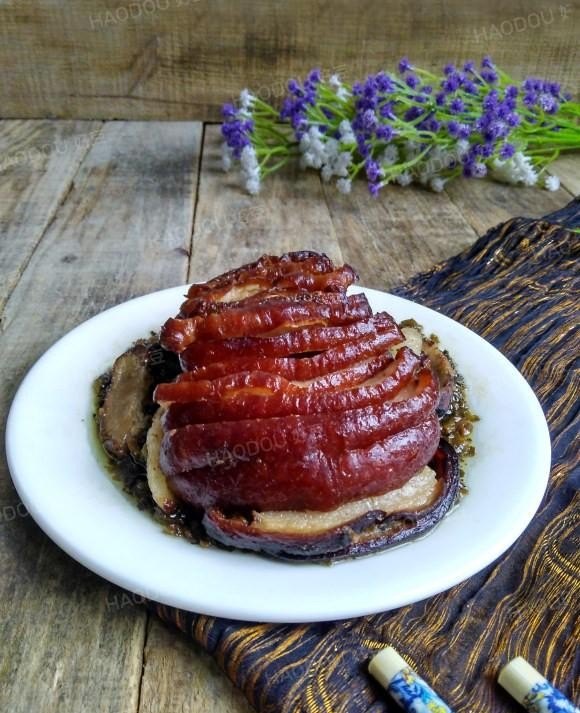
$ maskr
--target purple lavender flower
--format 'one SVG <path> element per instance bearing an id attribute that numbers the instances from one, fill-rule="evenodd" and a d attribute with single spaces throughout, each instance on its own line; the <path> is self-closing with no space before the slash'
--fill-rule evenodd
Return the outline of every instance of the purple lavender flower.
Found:
<path id="1" fill-rule="evenodd" d="M 506 97 L 503 101 L 500 109 L 504 118 L 509 112 L 513 112 L 517 107 L 517 100 L 514 98 Z"/>
<path id="2" fill-rule="evenodd" d="M 486 176 L 487 172 L 487 168 L 485 164 L 483 163 L 475 163 L 473 167 L 473 177 L 478 178 L 482 178 Z"/>
<path id="3" fill-rule="evenodd" d="M 436 103 L 437 106 L 441 107 L 445 106 L 446 100 L 446 96 L 447 96 L 444 92 L 440 92 L 436 95 L 435 99 Z"/>
<path id="4" fill-rule="evenodd" d="M 465 72 L 474 73 L 475 69 L 475 63 L 471 60 L 466 62 L 463 66 L 463 68 Z"/>
<path id="5" fill-rule="evenodd" d="M 538 94 L 532 91 L 528 91 L 523 98 L 523 103 L 529 108 L 533 108 L 536 104 L 538 100 Z"/>
<path id="6" fill-rule="evenodd" d="M 465 106 L 463 101 L 460 97 L 456 97 L 450 102 L 449 109 L 452 114 L 459 114 L 464 110 Z"/>
<path id="7" fill-rule="evenodd" d="M 240 158 L 243 148 L 251 144 L 250 135 L 253 130 L 253 122 L 248 120 L 242 120 L 238 118 L 239 114 L 235 113 L 233 117 L 229 116 L 222 125 L 221 130 L 222 135 L 227 145 L 232 151 L 233 156 L 237 159 Z"/>
<path id="8" fill-rule="evenodd" d="M 357 147 L 358 151 L 363 158 L 369 157 L 372 151 L 370 146 L 367 142 L 364 136 L 357 134 Z"/>
<path id="9" fill-rule="evenodd" d="M 405 78 L 405 84 L 412 89 L 416 89 L 420 83 L 420 81 L 418 77 L 414 74 L 408 74 Z"/>
<path id="10" fill-rule="evenodd" d="M 464 176 L 468 178 L 481 178 L 485 176 L 487 172 L 487 168 L 483 163 L 476 161 L 474 157 L 468 156 L 463 160 L 463 167 L 462 171 Z"/>
<path id="11" fill-rule="evenodd" d="M 448 76 L 452 74 L 456 71 L 455 66 L 451 63 L 449 63 L 444 66 L 443 71 L 446 76 Z"/>
<path id="12" fill-rule="evenodd" d="M 490 158 L 495 152 L 495 144 L 492 142 L 487 142 L 481 146 L 480 155 L 484 158 Z"/>
<path id="13" fill-rule="evenodd" d="M 471 133 L 471 129 L 469 125 L 465 123 L 461 123 L 455 120 L 453 120 L 447 123 L 447 128 L 449 133 L 451 137 L 459 139 L 467 139 Z"/>
<path id="14" fill-rule="evenodd" d="M 405 121 L 411 122 L 415 120 L 423 115 L 423 109 L 419 107 L 411 107 L 405 112 L 403 117 Z"/>
<path id="15" fill-rule="evenodd" d="M 302 96 L 302 91 L 300 85 L 297 80 L 291 78 L 288 82 L 287 87 L 290 93 L 294 94 L 296 96 Z"/>
<path id="16" fill-rule="evenodd" d="M 468 178 L 473 177 L 474 171 L 475 161 L 469 155 L 464 159 L 463 164 L 462 173 L 464 177 Z"/>
<path id="17" fill-rule="evenodd" d="M 505 88 L 505 95 L 507 98 L 514 99 L 518 96 L 519 92 L 518 88 L 514 85 L 510 85 Z"/>
<path id="18" fill-rule="evenodd" d="M 375 130 L 375 134 L 377 138 L 383 141 L 389 142 L 394 138 L 395 134 L 391 126 L 387 125 L 381 125 Z"/>
<path id="19" fill-rule="evenodd" d="M 316 84 L 320 83 L 322 77 L 321 73 L 321 69 L 315 68 L 309 74 L 307 80 L 307 82 L 314 84 Z"/>
<path id="20" fill-rule="evenodd" d="M 453 74 L 448 76 L 446 80 L 443 81 L 441 85 L 443 89 L 446 93 L 450 93 L 455 91 L 459 88 L 460 84 L 460 79 L 457 74 Z"/>
<path id="21" fill-rule="evenodd" d="M 524 80 L 523 84 L 523 88 L 528 92 L 538 92 L 542 90 L 542 81 L 536 78 L 531 77 Z"/>
<path id="22" fill-rule="evenodd" d="M 382 170 L 378 162 L 368 159 L 365 163 L 365 169 L 367 177 L 370 182 L 376 183 L 382 178 L 383 174 Z"/>
<path id="23" fill-rule="evenodd" d="M 374 197 L 377 198 L 381 187 L 380 183 L 370 182 L 369 182 L 368 186 L 370 194 Z"/>
<path id="24" fill-rule="evenodd" d="M 554 114 L 559 107 L 559 105 L 555 98 L 551 94 L 543 93 L 539 95 L 538 103 L 539 107 L 545 112 L 549 114 Z"/>
<path id="25" fill-rule="evenodd" d="M 230 119 L 228 118 L 235 119 L 237 111 L 234 105 L 230 103 L 227 103 L 222 106 L 222 116 L 226 119 Z"/>
<path id="26" fill-rule="evenodd" d="M 465 92 L 472 95 L 476 95 L 478 92 L 478 88 L 476 84 L 472 81 L 466 78 L 463 82 L 462 87 Z"/>
<path id="27" fill-rule="evenodd" d="M 513 156 L 515 152 L 515 148 L 513 144 L 505 142 L 502 146 L 500 150 L 499 155 L 500 159 L 505 160 L 509 159 Z"/>
<path id="28" fill-rule="evenodd" d="M 486 141 L 493 142 L 500 138 L 505 137 L 509 132 L 509 128 L 501 119 L 496 121 L 490 121 L 489 123 L 482 132 Z"/>
<path id="29" fill-rule="evenodd" d="M 308 121 L 306 116 L 307 106 L 316 104 L 318 84 L 321 82 L 321 75 L 320 70 L 316 69 L 310 72 L 307 78 L 302 86 L 296 79 L 290 79 L 288 85 L 289 95 L 283 101 L 280 113 L 280 117 L 283 121 L 288 120 L 293 128 L 296 137 L 299 141 L 308 127 Z"/>
<path id="30" fill-rule="evenodd" d="M 484 56 L 481 62 L 481 67 L 485 69 L 495 69 L 495 67 L 489 55 L 485 55 L 487 56 Z"/>
<path id="31" fill-rule="evenodd" d="M 447 123 L 447 128 L 451 136 L 456 137 L 459 129 L 459 122 L 455 120 L 451 120 L 451 121 Z"/>
<path id="32" fill-rule="evenodd" d="M 393 80 L 390 76 L 383 72 L 379 72 L 375 78 L 376 86 L 378 90 L 383 93 L 390 93 L 395 92 L 396 86 Z"/>
<path id="33" fill-rule="evenodd" d="M 379 113 L 381 117 L 385 118 L 392 119 L 396 118 L 394 111 L 394 104 L 391 100 L 382 105 L 379 109 Z"/>
<path id="34" fill-rule="evenodd" d="M 483 80 L 490 84 L 497 82 L 498 78 L 498 77 L 497 73 L 493 70 L 484 70 L 481 72 L 481 76 Z"/>
<path id="35" fill-rule="evenodd" d="M 436 119 L 432 116 L 419 123 L 419 129 L 429 131 L 433 133 L 437 133 L 441 127 L 441 122 Z"/>
<path id="36" fill-rule="evenodd" d="M 363 86 L 363 96 L 368 100 L 375 99 L 377 92 L 377 86 L 374 77 L 368 76 Z"/>
<path id="37" fill-rule="evenodd" d="M 374 129 L 377 125 L 378 121 L 375 113 L 372 109 L 368 109 L 363 112 L 362 118 L 362 125 L 365 130 L 369 131 Z"/>
<path id="38" fill-rule="evenodd" d="M 412 65 L 407 57 L 404 57 L 399 61 L 398 65 L 398 69 L 401 74 L 413 69 Z"/>
<path id="39" fill-rule="evenodd" d="M 493 88 L 487 95 L 483 100 L 482 104 L 484 111 L 488 112 L 492 111 L 493 112 L 497 110 L 498 106 L 498 102 L 499 94 L 497 90 Z"/>

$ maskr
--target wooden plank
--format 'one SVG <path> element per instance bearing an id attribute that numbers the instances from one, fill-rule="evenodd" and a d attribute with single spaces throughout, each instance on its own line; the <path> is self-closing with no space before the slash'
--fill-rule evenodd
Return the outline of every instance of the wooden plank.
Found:
<path id="1" fill-rule="evenodd" d="M 0 284 L 0 313 L 9 294 L 16 284 L 21 273 L 63 198 L 70 190 L 73 177 L 86 153 L 99 134 L 101 126 L 100 122 L 10 121 L 2 121 L 0 127 L 0 205 L 2 241 L 0 241 L 0 270 L 2 277 Z"/>
<path id="2" fill-rule="evenodd" d="M 0 3 L 0 63 L 3 68 L 0 110 L 4 117 L 218 119 L 219 106 L 248 84 L 264 98 L 279 98 L 289 76 L 303 75 L 315 65 L 327 70 L 344 68 L 344 74 L 352 79 L 383 67 L 391 67 L 404 54 L 427 67 L 440 68 L 448 61 L 462 61 L 490 53 L 505 70 L 522 80 L 527 74 L 562 81 L 572 93 L 578 90 L 579 47 L 576 28 L 578 1 L 550 4 L 542 0 L 516 0 L 508 4 L 500 0 L 472 3 L 454 0 L 443 3 L 429 3 L 418 0 L 377 1 L 323 0 L 211 0 L 78 0 L 74 3 L 40 3 L 34 0 Z"/>
<path id="3" fill-rule="evenodd" d="M 154 618 L 149 623 L 149 630 L 144 658 L 145 666 L 141 691 L 141 701 L 139 709 L 141 713 L 159 713 L 163 711 L 187 711 L 187 713 L 251 713 L 252 710 L 240 691 L 234 687 L 218 668 L 216 663 L 198 646 L 180 632 L 170 628 Z"/>
<path id="4" fill-rule="evenodd" d="M 107 125 L 81 165 L 71 187 L 5 305 L 0 346 L 4 388 L 0 397 L 2 425 L 14 390 L 28 368 L 49 345 L 81 321 L 111 305 L 142 293 L 183 282 L 186 275 L 200 143 L 200 126 L 195 124 L 113 124 Z M 0 655 L 0 685 L 3 709 L 18 713 L 41 711 L 45 713 L 112 713 L 137 711 L 146 617 L 144 610 L 124 606 L 118 590 L 69 559 L 39 531 L 18 502 L 2 456 L 0 460 L 0 559 L 0 618 L 2 629 L 2 649 Z"/>
<path id="5" fill-rule="evenodd" d="M 387 186 L 376 199 L 369 194 L 364 180 L 354 182 L 351 193 L 345 196 L 339 193 L 333 185 L 325 185 L 324 191 L 345 260 L 358 268 L 361 284 L 383 290 L 387 290 L 440 261 L 452 256 L 473 243 L 477 236 L 461 212 L 444 193 L 436 194 L 421 188 L 411 187 Z"/>
<path id="6" fill-rule="evenodd" d="M 258 197 L 249 195 L 241 185 L 237 172 L 225 173 L 221 170 L 219 126 L 206 126 L 204 148 L 193 241 L 193 248 L 189 276 L 190 281 L 200 281 L 235 266 L 255 259 L 264 253 L 279 254 L 290 250 L 311 249 L 325 252 L 334 260 L 340 262 L 342 258 L 336 234 L 325 203 L 318 176 L 312 171 L 302 171 L 295 164 L 267 178 Z"/>
<path id="7" fill-rule="evenodd" d="M 550 172 L 560 177 L 562 186 L 574 196 L 580 195 L 580 156 L 577 154 L 563 154 L 551 165 Z"/>
<path id="8" fill-rule="evenodd" d="M 515 187 L 484 179 L 459 179 L 448 184 L 446 191 L 450 198 L 458 207 L 478 234 L 483 234 L 492 227 L 515 216 L 532 217 L 540 217 L 564 206 L 570 199 L 570 195 L 563 187 L 554 193 L 538 187 Z"/>

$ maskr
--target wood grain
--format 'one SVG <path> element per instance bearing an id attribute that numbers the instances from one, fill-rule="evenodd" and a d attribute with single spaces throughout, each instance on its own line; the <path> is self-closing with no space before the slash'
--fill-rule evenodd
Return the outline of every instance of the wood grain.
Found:
<path id="1" fill-rule="evenodd" d="M 185 278 L 193 208 L 191 197 L 196 181 L 199 152 L 200 126 L 195 124 L 109 124 L 103 129 L 102 140 L 92 147 L 73 178 L 73 183 L 29 260 L 4 309 L 0 347 L 4 387 L 0 399 L 3 428 L 10 399 L 25 372 L 47 347 L 79 322 L 109 306 L 146 291 L 182 282 Z M 72 561 L 41 533 L 18 501 L 2 456 L 0 484 L 0 618 L 2 633 L 0 660 L 0 686 L 3 711 L 55 713 L 114 713 L 137 710 L 141 673 L 146 616 L 144 610 L 124 606 L 118 590 Z M 62 183 L 66 176 L 60 171 L 53 191 L 62 193 Z M 45 211 L 51 210 L 51 201 L 45 201 Z"/>
<path id="2" fill-rule="evenodd" d="M 423 66 L 440 68 L 446 61 L 461 61 L 490 53 L 500 65 L 518 79 L 530 74 L 564 82 L 571 92 L 577 92 L 579 50 L 576 21 L 580 6 L 577 0 L 551 4 L 541 0 L 516 0 L 508 4 L 498 0 L 434 3 L 427 0 L 360 0 L 285 0 L 78 0 L 74 3 L 40 3 L 34 0 L 0 3 L 0 63 L 3 68 L 0 110 L 4 117 L 21 117 L 168 119 L 218 119 L 219 106 L 248 85 L 266 99 L 279 100 L 289 76 L 304 74 L 314 66 L 340 71 L 350 79 L 395 63 L 404 54 Z"/>
<path id="3" fill-rule="evenodd" d="M 221 672 L 214 661 L 196 644 L 180 632 L 153 617 L 150 621 L 144 659 L 145 664 L 139 709 L 140 713 L 162 713 L 166 711 L 182 711 L 189 713 L 251 713 L 251 709 L 240 691 L 233 686 Z"/>
<path id="4" fill-rule="evenodd" d="M 2 239 L 0 243 L 0 313 L 9 294 L 16 284 L 21 273 L 59 206 L 71 187 L 73 177 L 80 163 L 100 132 L 101 124 L 97 122 L 10 121 L 0 123 L 0 206 Z"/>
<path id="5" fill-rule="evenodd" d="M 560 177 L 562 186 L 573 195 L 576 196 L 580 195 L 580 156 L 577 154 L 566 154 L 560 156 L 550 167 L 550 172 Z"/>
<path id="6" fill-rule="evenodd" d="M 445 194 L 437 194 L 421 189 L 390 186 L 383 190 L 377 200 L 369 195 L 365 180 L 355 182 L 351 194 L 345 196 L 337 192 L 335 186 L 325 185 L 324 192 L 345 260 L 355 266 L 360 274 L 361 284 L 378 289 L 386 290 L 471 245 L 477 236 L 458 207 L 453 204 Z"/>
<path id="7" fill-rule="evenodd" d="M 571 197 L 570 193 L 563 188 L 553 192 L 535 187 L 514 187 L 487 180 L 470 179 L 453 181 L 445 189 L 450 198 L 461 210 L 477 234 L 481 235 L 494 226 L 515 216 L 540 217 L 565 205 Z M 576 158 L 577 165 L 580 166 L 580 158 Z"/>

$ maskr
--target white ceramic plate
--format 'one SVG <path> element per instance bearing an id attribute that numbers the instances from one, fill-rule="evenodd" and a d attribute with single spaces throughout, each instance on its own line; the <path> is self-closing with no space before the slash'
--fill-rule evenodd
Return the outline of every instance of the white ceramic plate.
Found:
<path id="1" fill-rule="evenodd" d="M 467 476 L 469 492 L 457 508 L 427 536 L 384 552 L 330 566 L 277 562 L 252 554 L 202 548 L 165 533 L 147 513 L 140 512 L 108 474 L 97 456 L 92 430 L 92 383 L 133 341 L 159 328 L 168 316 L 176 313 L 186 288 L 178 287 L 151 294 L 119 305 L 83 323 L 56 343 L 27 374 L 14 400 L 7 425 L 6 444 L 9 468 L 21 499 L 41 528 L 68 554 L 99 575 L 139 595 L 191 611 L 237 619 L 273 622 L 302 622 L 328 620 L 375 613 L 412 603 L 440 592 L 473 575 L 501 555 L 523 531 L 538 508 L 546 486 L 550 465 L 550 440 L 543 413 L 530 387 L 508 360 L 484 340 L 456 322 L 420 305 L 374 290 L 364 289 L 374 310 L 387 310 L 398 319 L 415 318 L 429 332 L 437 333 L 464 375 L 471 407 L 482 418 L 475 429 L 476 456 L 469 462 Z"/>

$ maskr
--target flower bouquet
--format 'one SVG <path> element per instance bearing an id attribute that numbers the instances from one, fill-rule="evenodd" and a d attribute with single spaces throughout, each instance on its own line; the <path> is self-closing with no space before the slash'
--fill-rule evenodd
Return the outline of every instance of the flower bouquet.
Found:
<path id="1" fill-rule="evenodd" d="M 560 180 L 545 169 L 561 152 L 580 148 L 580 107 L 557 83 L 530 77 L 518 85 L 486 56 L 478 67 L 471 60 L 460 68 L 448 63 L 441 77 L 413 65 L 405 58 L 398 63 L 398 73 L 380 72 L 350 86 L 334 75 L 325 80 L 319 70 L 313 70 L 302 84 L 294 79 L 288 82 L 288 93 L 279 110 L 243 89 L 238 105 L 224 104 L 222 162 L 225 171 L 239 163 L 245 188 L 252 194 L 258 193 L 264 178 L 291 160 L 299 160 L 301 167 L 318 169 L 324 182 L 334 181 L 339 191 L 349 194 L 354 178 L 365 175 L 371 195 L 376 196 L 384 185 L 394 183 L 405 186 L 416 182 L 438 192 L 455 177 L 489 178 L 514 185 L 540 185 L 549 190 L 557 190 Z"/>

